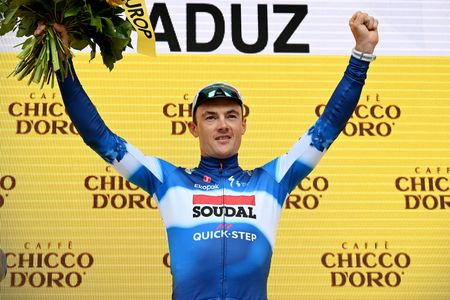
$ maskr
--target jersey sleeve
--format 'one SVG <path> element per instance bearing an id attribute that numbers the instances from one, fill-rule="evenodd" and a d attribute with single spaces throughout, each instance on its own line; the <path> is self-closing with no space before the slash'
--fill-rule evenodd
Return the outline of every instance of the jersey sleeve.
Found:
<path id="1" fill-rule="evenodd" d="M 365 81 L 369 63 L 353 57 L 351 57 L 347 68 L 343 77 L 336 88 L 327 104 L 323 113 L 315 123 L 293 146 L 287 153 L 266 164 L 262 168 L 271 175 L 285 189 L 286 193 L 290 193 L 306 175 L 310 173 L 324 155 L 327 150 L 343 129 L 354 110 L 358 102 Z"/>
<path id="2" fill-rule="evenodd" d="M 69 75 L 64 81 L 58 80 L 58 82 L 63 100 L 68 114 L 73 123 L 84 142 L 108 163 L 114 167 L 118 172 L 128 180 L 142 188 L 153 196 L 158 188 L 164 181 L 164 174 L 167 174 L 177 167 L 165 161 L 154 157 L 147 156 L 120 137 L 112 132 L 106 125 L 100 116 L 95 107 L 84 90 L 77 76 L 73 67 L 73 78 Z"/>

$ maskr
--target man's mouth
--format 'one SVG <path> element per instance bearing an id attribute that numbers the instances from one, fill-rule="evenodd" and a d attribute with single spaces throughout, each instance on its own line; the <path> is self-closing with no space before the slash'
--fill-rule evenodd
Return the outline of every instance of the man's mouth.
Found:
<path id="1" fill-rule="evenodd" d="M 224 140 L 228 140 L 231 139 L 231 136 L 227 135 L 222 135 L 224 136 L 219 136 L 214 139 L 220 141 Z"/>

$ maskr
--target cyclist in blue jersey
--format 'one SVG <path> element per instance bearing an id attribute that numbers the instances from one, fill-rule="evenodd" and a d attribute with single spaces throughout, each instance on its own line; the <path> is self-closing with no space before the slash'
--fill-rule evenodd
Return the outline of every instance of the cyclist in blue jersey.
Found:
<path id="1" fill-rule="evenodd" d="M 242 170 L 238 163 L 238 152 L 242 137 L 246 130 L 246 121 L 243 116 L 243 100 L 238 90 L 226 83 L 215 83 L 202 88 L 195 97 L 192 104 L 193 121 L 189 123 L 189 130 L 199 141 L 201 158 L 198 167 L 190 169 L 175 166 L 162 159 L 145 155 L 122 138 L 113 133 L 104 123 L 76 77 L 69 77 L 59 83 L 62 96 L 69 115 L 84 141 L 128 180 L 138 185 L 156 199 L 166 229 L 171 259 L 171 270 L 173 277 L 173 299 L 259 300 L 267 298 L 267 281 L 279 217 L 286 197 L 315 166 L 344 127 L 357 105 L 366 76 L 369 63 L 375 59 L 373 52 L 378 41 L 377 20 L 363 12 L 356 12 L 350 19 L 349 24 L 356 42 L 346 71 L 327 104 L 324 112 L 311 128 L 296 142 L 287 153 L 254 170 Z M 68 35 L 63 26 L 55 24 L 55 28 L 61 35 L 68 46 Z"/>

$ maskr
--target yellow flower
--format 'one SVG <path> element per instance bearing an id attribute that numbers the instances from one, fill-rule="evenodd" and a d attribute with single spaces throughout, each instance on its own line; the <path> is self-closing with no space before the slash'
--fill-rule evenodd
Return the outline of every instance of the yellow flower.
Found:
<path id="1" fill-rule="evenodd" d="M 111 6 L 115 7 L 125 4 L 126 0 L 106 0 L 107 3 Z"/>

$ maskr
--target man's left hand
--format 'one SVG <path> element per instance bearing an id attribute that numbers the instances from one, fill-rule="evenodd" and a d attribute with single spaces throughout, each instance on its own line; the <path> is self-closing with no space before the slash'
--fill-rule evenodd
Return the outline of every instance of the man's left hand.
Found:
<path id="1" fill-rule="evenodd" d="M 358 11 L 353 15 L 349 21 L 349 25 L 354 36 L 356 44 L 355 46 L 355 50 L 365 53 L 372 54 L 377 44 L 379 39 L 378 32 L 378 20 L 364 12 Z"/>

